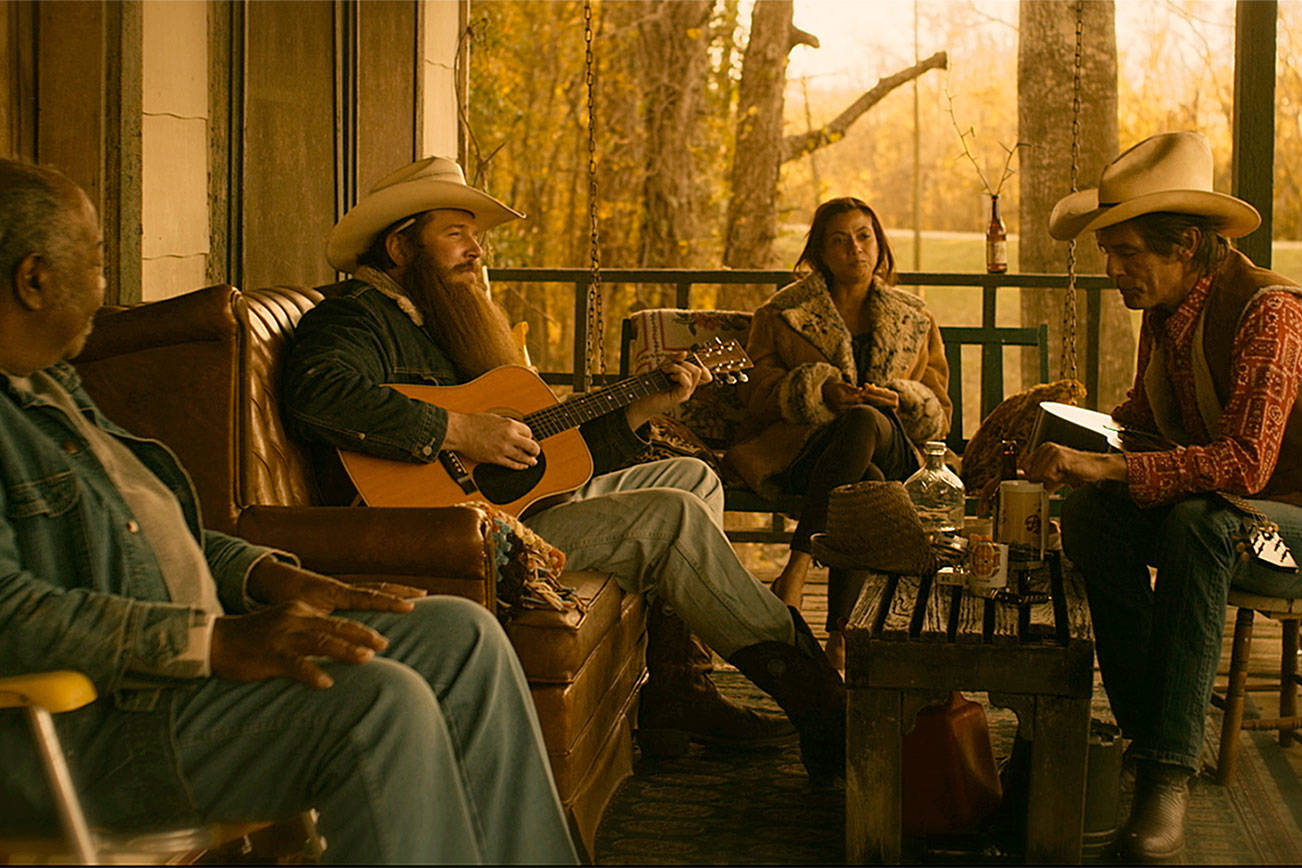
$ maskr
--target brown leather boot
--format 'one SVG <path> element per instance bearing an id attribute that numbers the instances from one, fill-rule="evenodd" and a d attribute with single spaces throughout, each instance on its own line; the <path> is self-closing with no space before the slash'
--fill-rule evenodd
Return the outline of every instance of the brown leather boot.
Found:
<path id="1" fill-rule="evenodd" d="M 677 756 L 687 752 L 692 742 L 742 750 L 771 748 L 789 740 L 797 731 L 785 717 L 758 712 L 754 709 L 737 705 L 720 695 L 709 674 L 713 671 L 713 656 L 675 614 L 665 611 L 663 604 L 656 602 L 649 605 L 647 658 L 648 680 L 641 691 L 638 729 L 639 746 L 646 755 Z"/>
<path id="2" fill-rule="evenodd" d="M 1175 859 L 1183 852 L 1185 844 L 1185 816 L 1189 798 L 1189 783 L 1192 772 L 1181 766 L 1142 760 L 1137 766 L 1135 789 L 1130 819 L 1118 836 L 1118 850 L 1122 857 L 1137 864 L 1163 864 Z"/>
<path id="3" fill-rule="evenodd" d="M 828 786 L 845 774 L 846 700 L 844 683 L 825 655 L 798 611 L 791 607 L 790 611 L 796 628 L 796 643 L 765 642 L 738 650 L 728 660 L 778 702 L 799 732 L 802 760 L 814 786 Z"/>

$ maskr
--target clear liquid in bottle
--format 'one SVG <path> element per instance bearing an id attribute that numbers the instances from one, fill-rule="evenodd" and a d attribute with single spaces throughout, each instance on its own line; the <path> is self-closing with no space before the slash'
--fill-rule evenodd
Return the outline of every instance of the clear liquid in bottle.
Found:
<path id="1" fill-rule="evenodd" d="M 905 489 L 912 502 L 924 529 L 930 535 L 955 534 L 962 530 L 964 524 L 965 502 L 965 489 L 960 479 L 944 462 L 946 447 L 944 441 L 929 441 L 924 448 L 925 465 L 904 482 Z"/>

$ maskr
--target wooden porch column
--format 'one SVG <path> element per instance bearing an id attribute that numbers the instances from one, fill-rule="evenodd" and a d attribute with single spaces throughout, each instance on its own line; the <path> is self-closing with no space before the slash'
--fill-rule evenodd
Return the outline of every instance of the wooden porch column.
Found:
<path id="1" fill-rule="evenodd" d="M 1255 206 L 1262 215 L 1262 224 L 1256 231 L 1237 241 L 1237 246 L 1259 266 L 1270 268 L 1273 218 L 1275 79 L 1277 0 L 1238 0 L 1236 5 L 1235 70 L 1233 102 L 1233 122 L 1232 193 Z"/>

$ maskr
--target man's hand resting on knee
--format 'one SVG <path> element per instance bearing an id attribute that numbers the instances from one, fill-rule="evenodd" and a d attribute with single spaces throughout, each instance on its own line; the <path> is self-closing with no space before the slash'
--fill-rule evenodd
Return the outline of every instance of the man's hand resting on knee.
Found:
<path id="1" fill-rule="evenodd" d="M 355 609 L 404 613 L 413 609 L 411 598 L 425 595 L 423 590 L 390 583 L 352 585 L 270 558 L 263 558 L 250 573 L 246 589 L 249 597 L 271 604 L 268 608 L 247 615 L 218 617 L 214 623 L 210 653 L 211 670 L 215 676 L 236 681 L 253 681 L 282 676 L 292 677 L 320 690 L 332 686 L 333 680 L 311 659 L 323 657 L 350 663 L 363 663 L 387 647 L 387 640 L 371 628 L 352 620 L 330 616 L 335 609 Z"/>

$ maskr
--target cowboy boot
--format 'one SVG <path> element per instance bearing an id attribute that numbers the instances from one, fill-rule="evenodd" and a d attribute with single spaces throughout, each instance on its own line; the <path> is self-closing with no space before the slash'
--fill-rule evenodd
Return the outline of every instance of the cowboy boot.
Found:
<path id="1" fill-rule="evenodd" d="M 652 602 L 648 618 L 648 640 L 646 658 L 648 679 L 641 692 L 638 725 L 638 740 L 643 753 L 658 756 L 677 756 L 686 753 L 692 741 L 736 749 L 756 749 L 772 747 L 788 740 L 796 731 L 783 716 L 762 713 L 733 703 L 720 694 L 710 677 L 713 667 L 713 655 L 691 633 L 684 622 L 658 602 Z"/>
<path id="2" fill-rule="evenodd" d="M 842 678 L 831 665 L 799 612 L 789 607 L 796 630 L 795 644 L 765 642 L 739 649 L 728 660 L 780 705 L 796 728 L 800 736 L 801 758 L 814 786 L 828 786 L 845 773 L 846 693 Z"/>
<path id="3" fill-rule="evenodd" d="M 1136 771 L 1135 791 L 1130 818 L 1118 837 L 1118 851 L 1123 858 L 1137 864 L 1161 864 L 1174 859 L 1183 851 L 1185 844 L 1184 824 L 1189 795 L 1190 771 L 1182 766 L 1141 760 Z"/>

